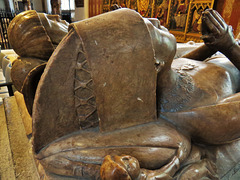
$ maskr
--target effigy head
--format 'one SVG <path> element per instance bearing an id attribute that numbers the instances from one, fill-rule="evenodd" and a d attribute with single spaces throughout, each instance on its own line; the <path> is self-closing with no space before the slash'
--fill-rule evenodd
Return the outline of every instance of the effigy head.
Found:
<path id="1" fill-rule="evenodd" d="M 60 41 L 67 33 L 67 29 L 68 27 L 66 22 L 61 22 L 58 18 L 54 18 L 43 13 L 37 13 L 34 9 L 29 11 L 25 11 L 17 15 L 11 22 L 8 29 L 8 33 L 9 41 L 14 50 L 19 56 L 24 57 L 31 57 L 38 58 L 44 60 L 48 60 L 55 48 L 55 45 L 60 42 Z M 57 35 L 53 35 L 53 31 L 55 31 Z M 55 37 L 58 36 L 58 38 Z"/>
<path id="2" fill-rule="evenodd" d="M 46 31 L 48 36 L 50 37 L 52 44 L 56 47 L 67 33 L 68 33 L 68 29 L 69 23 L 64 20 L 61 20 L 59 16 L 60 15 L 51 15 L 43 13 L 38 13 L 38 15 Z"/>
<path id="3" fill-rule="evenodd" d="M 112 151 L 111 155 L 106 158 L 102 170 L 102 179 L 134 179 L 138 177 L 140 172 L 139 166 L 155 169 L 169 160 L 168 154 L 175 154 L 177 149 L 166 149 L 166 157 L 156 161 L 156 156 L 161 149 L 158 142 L 173 140 L 179 142 L 177 137 L 172 128 L 157 124 L 156 101 L 156 87 L 157 79 L 156 54 L 153 44 L 153 37 L 150 33 L 156 34 L 160 41 L 168 37 L 164 34 L 154 32 L 153 24 L 148 25 L 142 17 L 133 10 L 121 9 L 104 14 L 70 25 L 69 33 L 55 50 L 49 61 L 41 78 L 37 89 L 33 107 L 33 144 L 34 150 L 42 164 L 50 172 L 62 175 L 69 175 L 86 177 L 98 174 L 103 158 Z M 77 174 L 71 168 L 76 159 L 79 163 L 79 158 L 88 163 L 90 159 L 94 160 L 89 167 L 96 167 L 91 169 L 87 168 Z M 91 153 L 96 154 L 102 154 L 96 158 L 91 158 Z M 131 150 L 131 156 L 116 156 L 114 155 L 128 154 Z M 64 155 L 68 156 L 66 164 Z M 178 157 L 177 165 L 182 157 Z M 68 153 L 76 155 L 70 157 Z M 158 132 L 164 135 L 159 137 Z M 142 160 L 137 161 L 140 156 Z M 148 29 L 152 27 L 152 32 Z M 174 138 L 170 138 L 172 133 Z M 183 154 L 181 149 L 179 154 Z M 147 154 L 146 159 L 143 154 Z M 189 151 L 186 147 L 185 152 Z M 55 166 L 56 162 L 60 164 Z"/>
<path id="4" fill-rule="evenodd" d="M 57 15 L 48 15 L 44 13 L 38 13 L 33 10 L 29 11 L 25 11 L 17 15 L 11 22 L 8 29 L 8 33 L 9 41 L 15 51 L 20 57 L 14 61 L 11 72 L 12 81 L 14 85 L 18 91 L 24 94 L 25 102 L 27 106 L 29 112 L 31 115 L 33 101 L 36 88 L 38 82 L 40 78 L 46 63 L 52 54 L 56 47 L 67 33 L 68 31 L 68 22 L 59 19 L 61 18 Z M 29 83 L 32 82 L 33 84 Z"/>
<path id="5" fill-rule="evenodd" d="M 132 10 L 122 8 L 118 10 L 87 19 L 70 25 L 69 33 L 55 50 L 54 55 L 50 58 L 39 84 L 36 94 L 33 107 L 34 135 L 34 146 L 37 151 L 55 139 L 75 131 L 99 127 L 99 131 L 106 132 L 151 122 L 157 120 L 156 107 L 156 92 L 157 72 L 155 50 L 154 50 L 149 28 L 143 18 L 136 12 Z M 166 38 L 160 34 L 159 40 Z M 51 85 L 51 91 L 48 90 Z M 46 130 L 49 128 L 53 130 Z M 51 125 L 55 127 L 50 126 L 49 121 Z"/>

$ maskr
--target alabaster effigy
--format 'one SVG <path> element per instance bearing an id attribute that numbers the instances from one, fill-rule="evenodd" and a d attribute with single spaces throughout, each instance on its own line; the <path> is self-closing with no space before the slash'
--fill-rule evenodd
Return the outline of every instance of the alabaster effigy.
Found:
<path id="1" fill-rule="evenodd" d="M 176 50 L 176 41 L 174 36 L 155 19 L 144 19 L 135 11 L 123 8 L 88 19 L 70 25 L 69 32 L 60 43 L 49 60 L 38 84 L 33 106 L 33 151 L 50 179 L 72 178 L 79 179 L 134 180 L 151 179 L 175 179 L 179 180 L 192 179 L 220 179 L 240 161 L 240 144 L 238 140 L 240 133 L 239 113 L 240 101 L 239 89 L 240 85 L 240 47 L 234 39 L 231 29 L 216 11 L 210 10 L 205 11 L 202 18 L 202 32 L 205 45 L 181 58 L 173 60 Z M 221 51 L 224 55 L 215 56 L 206 60 L 203 60 L 216 51 Z"/>
<path id="2" fill-rule="evenodd" d="M 11 22 L 8 29 L 8 33 L 9 41 L 11 45 L 14 50 L 19 56 L 14 62 L 12 66 L 11 78 L 16 89 L 20 92 L 25 94 L 25 99 L 28 110 L 31 114 L 31 112 L 36 86 L 27 86 L 33 82 L 38 83 L 43 68 L 55 49 L 62 39 L 68 32 L 68 23 L 60 19 L 59 15 L 48 15 L 44 13 L 37 13 L 34 9 L 29 11 L 25 11 L 17 15 Z M 28 75 L 32 75 L 29 78 Z M 31 96 L 28 94 L 33 94 Z"/>
<path id="3" fill-rule="evenodd" d="M 29 111 L 32 115 L 33 123 L 33 149 L 37 162 L 41 163 L 39 173 L 45 172 L 48 179 L 78 179 L 133 180 L 174 179 L 178 180 L 221 179 L 240 161 L 240 143 L 238 139 L 240 135 L 240 97 L 239 93 L 240 85 L 240 48 L 232 33 L 231 29 L 216 11 L 206 10 L 202 16 L 202 32 L 205 45 L 185 55 L 181 58 L 173 60 L 176 52 L 176 38 L 165 29 L 157 19 L 145 19 L 133 10 L 117 7 L 117 10 L 71 24 L 68 33 L 63 39 L 56 37 L 57 33 L 50 27 L 59 27 L 58 23 L 52 26 L 47 26 L 47 22 L 57 17 L 37 14 L 39 18 L 48 17 L 40 21 L 49 37 L 42 40 L 52 43 L 53 48 L 60 42 L 47 63 L 33 61 L 42 58 L 33 56 L 23 55 L 26 59 L 15 62 L 21 69 L 30 69 L 27 76 L 15 82 L 19 87 L 24 84 L 21 88 Z M 225 54 L 211 57 L 217 50 Z M 21 70 L 12 68 L 16 74 L 21 74 Z"/>

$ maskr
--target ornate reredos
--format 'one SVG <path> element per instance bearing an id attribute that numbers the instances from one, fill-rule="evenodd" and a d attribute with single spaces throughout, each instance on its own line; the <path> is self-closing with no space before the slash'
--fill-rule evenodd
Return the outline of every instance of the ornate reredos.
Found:
<path id="1" fill-rule="evenodd" d="M 50 59 L 39 83 L 35 98 L 33 109 L 33 125 L 34 147 L 37 152 L 49 143 L 58 138 L 65 135 L 81 129 L 88 129 L 92 127 L 100 127 L 100 131 L 110 131 L 150 122 L 156 120 L 156 83 L 157 73 L 155 67 L 154 54 L 150 35 L 146 25 L 140 15 L 133 10 L 125 9 L 121 9 L 113 12 L 103 14 L 71 25 L 69 33 L 59 45 Z"/>

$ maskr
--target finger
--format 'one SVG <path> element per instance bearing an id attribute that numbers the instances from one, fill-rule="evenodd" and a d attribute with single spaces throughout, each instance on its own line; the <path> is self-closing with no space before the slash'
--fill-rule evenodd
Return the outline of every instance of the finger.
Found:
<path id="1" fill-rule="evenodd" d="M 217 19 L 215 19 L 214 14 L 213 16 L 212 11 L 208 11 L 205 13 L 208 20 L 209 19 L 211 21 L 212 25 L 214 25 L 217 30 L 221 33 L 223 33 L 224 30 L 220 23 L 219 23 Z"/>
<path id="2" fill-rule="evenodd" d="M 213 14 L 212 12 L 213 15 L 221 25 L 225 31 L 227 29 L 227 25 L 224 20 L 221 16 L 217 11 L 213 10 Z"/>
<path id="3" fill-rule="evenodd" d="M 201 31 L 202 35 L 206 35 L 209 34 L 207 26 L 204 19 L 203 21 L 202 19 L 201 27 Z"/>
<path id="4" fill-rule="evenodd" d="M 219 30 L 215 25 L 216 24 L 212 24 L 214 23 L 208 18 L 210 17 L 205 14 L 203 14 L 203 16 L 202 20 L 205 24 L 208 32 L 213 33 L 215 36 L 219 36 L 220 35 L 220 31 Z"/>
<path id="5" fill-rule="evenodd" d="M 213 15 L 213 16 L 220 24 L 224 29 L 226 23 L 225 22 L 221 16 L 218 12 L 212 9 L 208 9 L 204 11 L 207 12 Z"/>

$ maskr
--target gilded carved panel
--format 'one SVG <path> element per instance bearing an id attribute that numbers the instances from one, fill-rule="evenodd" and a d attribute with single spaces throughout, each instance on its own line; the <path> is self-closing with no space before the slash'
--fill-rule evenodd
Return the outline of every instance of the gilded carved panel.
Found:
<path id="1" fill-rule="evenodd" d="M 138 12 L 144 17 L 158 18 L 163 26 L 167 27 L 176 37 L 178 42 L 186 42 L 192 40 L 199 42 L 201 41 L 200 37 L 201 17 L 202 12 L 206 9 L 213 8 L 214 0 L 103 0 L 103 12 L 108 12 L 113 4 L 117 4 L 122 7 L 125 7 L 136 10 Z"/>

